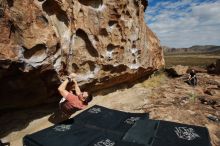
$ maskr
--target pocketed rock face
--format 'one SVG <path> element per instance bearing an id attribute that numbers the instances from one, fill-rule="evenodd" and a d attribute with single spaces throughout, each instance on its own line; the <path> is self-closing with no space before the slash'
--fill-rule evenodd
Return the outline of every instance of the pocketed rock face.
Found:
<path id="1" fill-rule="evenodd" d="M 0 83 L 4 84 L 6 78 L 9 82 L 6 87 L 1 86 L 0 89 L 2 95 L 1 97 L 4 101 L 4 108 L 11 107 L 10 98 L 12 92 L 18 93 L 12 97 L 14 101 L 19 101 L 15 107 L 20 107 L 38 104 L 47 101 L 48 97 L 54 95 L 53 93 L 48 94 L 52 87 L 56 87 L 60 83 L 59 78 L 73 72 L 78 73 L 77 80 L 83 89 L 93 91 L 108 87 L 125 82 L 131 82 L 139 78 L 149 75 L 164 65 L 163 53 L 157 38 L 144 22 L 144 13 L 148 3 L 144 0 L 140 1 L 136 0 L 73 0 L 24 0 L 20 1 L 10 0 L 2 0 L 0 3 L 0 41 Z M 25 92 L 34 90 L 37 86 L 41 93 L 32 100 L 25 100 L 33 94 Z M 12 90 L 10 93 L 5 93 L 6 88 Z M 18 89 L 12 84 L 17 81 Z M 31 80 L 28 76 L 34 76 Z M 32 86 L 31 82 L 35 83 Z"/>

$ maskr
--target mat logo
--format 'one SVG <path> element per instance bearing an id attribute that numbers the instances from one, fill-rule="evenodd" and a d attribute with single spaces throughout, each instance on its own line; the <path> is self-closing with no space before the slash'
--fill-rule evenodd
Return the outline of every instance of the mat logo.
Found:
<path id="1" fill-rule="evenodd" d="M 196 134 L 193 128 L 181 127 L 175 127 L 175 132 L 179 138 L 184 139 L 190 141 L 200 137 L 197 133 Z"/>
<path id="2" fill-rule="evenodd" d="M 63 125 L 59 125 L 53 128 L 56 132 L 57 131 L 62 132 L 67 131 L 71 129 L 71 125 L 67 125 L 61 124 Z"/>
<path id="3" fill-rule="evenodd" d="M 98 142 L 95 144 L 93 145 L 96 146 L 114 146 L 115 144 L 115 142 L 114 142 L 109 139 L 104 139 L 106 140 L 102 140 Z"/>
<path id="4" fill-rule="evenodd" d="M 101 112 L 101 108 L 91 108 L 91 110 L 90 108 L 88 112 L 93 114 L 97 114 Z"/>
<path id="5" fill-rule="evenodd" d="M 125 123 L 132 125 L 141 118 L 139 117 L 131 117 L 127 119 L 126 118 Z"/>

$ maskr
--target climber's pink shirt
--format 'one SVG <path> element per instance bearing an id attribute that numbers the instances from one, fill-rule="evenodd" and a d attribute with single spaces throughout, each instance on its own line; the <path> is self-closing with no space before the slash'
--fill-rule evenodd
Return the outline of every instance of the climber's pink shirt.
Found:
<path id="1" fill-rule="evenodd" d="M 62 103 L 62 111 L 63 109 L 65 113 L 67 112 L 71 112 L 72 110 L 76 108 L 79 109 L 83 109 L 87 106 L 78 98 L 82 98 L 82 95 L 80 95 L 78 96 L 71 93 L 70 93 L 65 97 L 63 98 L 67 99 Z"/>

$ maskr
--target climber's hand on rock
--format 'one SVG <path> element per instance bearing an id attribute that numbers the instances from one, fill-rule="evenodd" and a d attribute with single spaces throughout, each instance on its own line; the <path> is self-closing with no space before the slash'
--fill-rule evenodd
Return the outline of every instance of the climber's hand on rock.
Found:
<path id="1" fill-rule="evenodd" d="M 77 84 L 77 81 L 74 79 L 71 80 L 76 84 Z"/>

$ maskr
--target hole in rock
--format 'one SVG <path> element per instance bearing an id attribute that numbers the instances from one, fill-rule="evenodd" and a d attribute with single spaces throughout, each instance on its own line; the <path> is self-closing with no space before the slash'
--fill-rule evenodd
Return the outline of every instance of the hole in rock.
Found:
<path id="1" fill-rule="evenodd" d="M 8 26 L 10 29 L 9 39 L 10 38 L 11 38 L 12 33 L 15 33 L 16 29 L 12 21 L 9 20 L 8 22 Z"/>
<path id="2" fill-rule="evenodd" d="M 111 51 L 114 50 L 117 46 L 112 45 L 114 44 L 109 44 L 107 47 L 107 51 Z"/>
<path id="3" fill-rule="evenodd" d="M 80 69 L 79 68 L 78 65 L 74 63 L 73 62 L 72 67 L 75 73 L 76 72 Z"/>
<path id="4" fill-rule="evenodd" d="M 97 36 L 94 36 L 94 38 L 98 43 L 99 40 Z"/>
<path id="5" fill-rule="evenodd" d="M 85 44 L 86 44 L 86 48 L 90 55 L 94 57 L 98 57 L 98 52 L 97 51 L 93 46 L 91 42 L 88 37 L 88 36 L 82 29 L 78 29 L 76 32 L 76 36 L 79 37 L 83 40 L 84 40 Z"/>
<path id="6" fill-rule="evenodd" d="M 40 56 L 44 54 L 45 54 L 47 47 L 46 48 L 45 44 L 39 44 L 30 49 L 25 49 L 24 56 L 26 59 L 29 59 L 34 56 Z"/>
<path id="7" fill-rule="evenodd" d="M 4 15 L 4 11 L 0 6 L 0 17 L 1 19 Z"/>
<path id="8" fill-rule="evenodd" d="M 56 46 L 56 50 L 57 50 L 61 49 L 61 45 L 59 41 Z"/>
<path id="9" fill-rule="evenodd" d="M 101 0 L 79 0 L 80 3 L 87 6 L 90 6 L 97 9 L 98 8 L 103 5 L 103 1 Z"/>
<path id="10" fill-rule="evenodd" d="M 136 44 L 134 42 L 132 45 L 132 48 L 136 48 Z"/>
<path id="11" fill-rule="evenodd" d="M 114 67 L 113 65 L 103 65 L 102 69 L 105 71 L 110 71 L 112 73 L 119 73 L 123 72 L 127 70 L 127 66 L 126 66 L 122 64 L 119 65 Z"/>
<path id="12" fill-rule="evenodd" d="M 106 29 L 105 28 L 103 28 L 99 30 L 101 31 L 99 33 L 101 34 L 99 35 L 108 36 L 108 33 Z"/>
<path id="13" fill-rule="evenodd" d="M 58 20 L 64 22 L 67 27 L 69 24 L 69 20 L 67 15 L 66 12 L 61 9 L 60 6 L 56 1 L 52 0 L 47 0 L 43 3 L 42 7 L 45 12 L 50 16 L 52 15 L 56 15 L 56 16 Z"/>
<path id="14" fill-rule="evenodd" d="M 80 65 L 83 66 L 87 71 L 89 68 L 90 71 L 94 71 L 96 67 L 94 63 L 95 62 L 89 61 L 85 61 L 87 62 L 84 62 Z"/>
<path id="15" fill-rule="evenodd" d="M 115 8 L 113 8 L 113 11 L 116 13 L 119 11 Z"/>
<path id="16" fill-rule="evenodd" d="M 128 3 L 123 5 L 123 7 L 122 5 L 123 9 L 126 9 L 127 5 L 129 5 L 129 0 Z"/>
<path id="17" fill-rule="evenodd" d="M 137 63 L 136 60 L 133 60 L 133 64 L 136 64 Z"/>
<path id="18" fill-rule="evenodd" d="M 121 39 L 121 42 L 126 42 L 126 40 L 125 39 Z"/>
<path id="19" fill-rule="evenodd" d="M 112 20 L 108 22 L 109 27 L 110 26 L 114 26 L 112 25 L 117 24 L 117 21 Z"/>
<path id="20" fill-rule="evenodd" d="M 111 14 L 111 18 L 116 19 L 118 19 L 122 16 L 119 14 Z"/>
<path id="21" fill-rule="evenodd" d="M 9 7 L 13 7 L 14 3 L 14 0 L 7 0 L 7 3 Z"/>
<path id="22" fill-rule="evenodd" d="M 139 10 L 137 10 L 136 15 L 139 16 Z"/>
<path id="23" fill-rule="evenodd" d="M 129 15 L 129 18 L 132 18 L 131 13 L 130 15 L 129 11 L 125 11 L 127 12 L 125 13 L 128 17 Z"/>
<path id="24" fill-rule="evenodd" d="M 117 53 L 118 54 L 120 50 L 119 46 L 116 46 L 112 44 L 109 44 L 107 47 L 107 52 L 106 53 L 108 54 L 106 54 L 108 58 L 108 60 L 112 60 L 113 58 L 117 57 Z"/>

